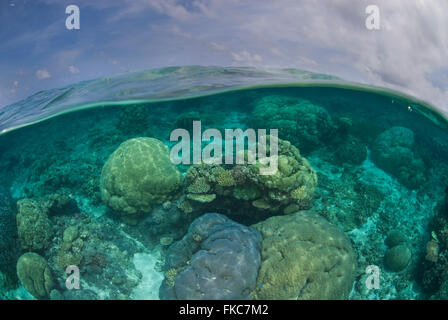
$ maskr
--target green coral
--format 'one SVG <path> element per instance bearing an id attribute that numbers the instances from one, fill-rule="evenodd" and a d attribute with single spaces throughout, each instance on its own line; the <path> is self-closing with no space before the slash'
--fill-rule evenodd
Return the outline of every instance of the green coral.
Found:
<path id="1" fill-rule="evenodd" d="M 57 261 L 60 266 L 64 268 L 68 266 L 73 265 L 79 266 L 83 258 L 82 251 L 84 245 L 84 241 L 79 237 L 79 228 L 75 226 L 71 226 L 66 228 L 63 234 L 63 241 L 58 252 Z"/>
<path id="2" fill-rule="evenodd" d="M 338 164 L 342 165 L 346 164 L 357 165 L 361 164 L 367 157 L 367 149 L 365 144 L 364 144 L 358 139 L 351 136 L 348 136 L 346 140 L 336 149 L 335 154 L 335 159 Z"/>
<path id="3" fill-rule="evenodd" d="M 183 200 L 178 204 L 178 208 L 183 211 L 181 212 L 187 213 L 187 214 L 192 212 L 193 210 L 193 209 L 189 201 L 187 200 Z"/>
<path id="4" fill-rule="evenodd" d="M 216 199 L 216 194 L 188 194 L 187 197 L 188 199 L 202 203 L 207 203 L 211 202 Z"/>
<path id="5" fill-rule="evenodd" d="M 207 193 L 210 189 L 210 185 L 209 185 L 204 177 L 199 177 L 195 179 L 193 183 L 188 186 L 187 191 L 191 193 L 195 193 L 198 194 Z"/>
<path id="6" fill-rule="evenodd" d="M 223 165 L 210 165 L 202 164 L 193 166 L 188 169 L 185 180 L 185 189 L 187 193 L 187 198 L 202 203 L 208 203 L 218 198 L 214 203 L 217 207 L 223 201 L 223 208 L 231 201 L 238 200 L 246 203 L 253 208 L 264 210 L 277 211 L 293 205 L 296 211 L 300 209 L 306 209 L 311 206 L 317 183 L 317 175 L 305 158 L 301 156 L 299 150 L 288 141 L 278 139 L 278 170 L 272 175 L 261 175 L 259 170 L 269 166 L 259 161 L 254 164 L 248 164 L 236 165 L 230 169 Z M 266 136 L 268 153 L 271 137 Z"/>
<path id="7" fill-rule="evenodd" d="M 280 205 L 284 207 L 293 203 L 297 204 L 302 209 L 308 209 L 311 205 L 317 184 L 317 177 L 316 173 L 305 158 L 301 156 L 299 150 L 288 141 L 278 139 L 278 169 L 276 173 L 271 175 L 259 175 L 260 168 L 268 166 L 259 162 L 252 166 L 248 178 L 262 190 L 265 190 L 264 194 L 264 198 L 267 202 L 276 204 L 276 207 Z M 267 140 L 269 143 L 269 136 Z"/>
<path id="8" fill-rule="evenodd" d="M 178 273 L 176 269 L 175 268 L 171 268 L 165 273 L 165 277 L 167 285 L 173 287 L 175 282 L 175 279 Z"/>
<path id="9" fill-rule="evenodd" d="M 415 151 L 414 140 L 414 135 L 413 131 L 407 128 L 397 126 L 389 129 L 380 134 L 376 139 L 372 147 L 372 160 L 376 165 L 385 171 L 396 177 L 399 182 L 410 189 L 417 189 L 426 182 L 427 169 L 421 157 Z"/>
<path id="10" fill-rule="evenodd" d="M 233 197 L 240 200 L 253 200 L 258 198 L 262 195 L 259 189 L 252 185 L 247 185 L 249 186 L 238 186 L 233 189 Z"/>
<path id="11" fill-rule="evenodd" d="M 148 104 L 142 104 L 140 105 L 125 105 L 120 108 L 118 128 L 120 130 L 125 134 L 130 134 L 128 135 L 137 134 L 142 134 L 147 132 L 150 127 L 149 116 L 151 108 Z"/>
<path id="12" fill-rule="evenodd" d="M 262 222 L 252 225 L 263 235 L 262 250 L 262 260 L 257 282 L 264 285 L 258 287 L 251 295 L 257 299 L 347 299 L 354 282 L 356 263 L 356 258 L 350 242 L 344 233 L 316 213 L 309 211 L 301 211 L 293 214 L 272 217 Z"/>
<path id="13" fill-rule="evenodd" d="M 262 98 L 258 101 L 252 113 L 253 125 L 256 128 L 277 128 L 279 131 L 279 137 L 290 141 L 299 148 L 302 152 L 307 153 L 323 145 L 325 141 L 329 139 L 335 130 L 335 125 L 329 114 L 323 107 L 313 104 L 307 100 L 291 97 L 276 95 L 271 95 Z"/>
<path id="14" fill-rule="evenodd" d="M 101 193 L 103 201 L 111 208 L 121 214 L 125 221 L 130 223 L 134 221 L 144 214 L 151 212 L 153 205 L 172 199 L 179 188 L 181 184 L 181 176 L 175 165 L 171 163 L 168 147 L 158 140 L 153 138 L 143 137 L 131 139 L 121 144 L 117 150 L 109 157 L 103 168 L 101 176 Z"/>
<path id="15" fill-rule="evenodd" d="M 387 269 L 391 271 L 398 272 L 404 270 L 407 266 L 411 260 L 412 255 L 411 251 L 407 245 L 403 244 L 399 244 L 387 250 L 384 257 L 384 263 Z"/>
<path id="16" fill-rule="evenodd" d="M 53 278 L 49 267 L 45 259 L 41 256 L 33 252 L 29 252 L 22 255 L 17 262 L 17 274 L 20 281 L 28 292 L 38 299 L 48 298 L 49 295 L 54 286 Z"/>
<path id="17" fill-rule="evenodd" d="M 234 179 L 230 170 L 224 170 L 217 176 L 216 180 L 219 185 L 225 187 L 230 187 L 234 185 L 235 183 Z"/>
<path id="18" fill-rule="evenodd" d="M 38 201 L 30 199 L 23 199 L 18 201 L 17 205 L 18 211 L 16 218 L 19 238 L 22 247 L 27 250 L 39 251 L 47 248 L 50 246 L 53 233 L 51 223 L 46 212 L 42 207 Z"/>

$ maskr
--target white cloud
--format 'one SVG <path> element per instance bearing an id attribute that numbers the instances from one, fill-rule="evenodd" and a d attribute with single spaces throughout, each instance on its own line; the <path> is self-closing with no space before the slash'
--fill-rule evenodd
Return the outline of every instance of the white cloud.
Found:
<path id="1" fill-rule="evenodd" d="M 191 6 L 182 6 L 183 0 L 149 0 L 158 13 L 163 14 L 175 20 L 181 30 L 207 43 L 211 51 L 218 55 L 220 51 L 228 51 L 231 63 L 264 66 L 293 67 L 337 75 L 347 80 L 360 82 L 397 89 L 439 105 L 448 113 L 447 91 L 439 86 L 446 77 L 436 72 L 446 67 L 448 59 L 448 21 L 445 16 L 448 9 L 448 1 L 444 0 L 393 0 L 377 0 L 375 4 L 379 6 L 381 17 L 381 29 L 372 31 L 365 28 L 365 8 L 371 4 L 371 0 L 330 0 L 326 1 L 304 0 L 292 0 L 264 1 L 260 6 L 260 0 L 194 0 Z"/>
<path id="2" fill-rule="evenodd" d="M 188 39 L 191 39 L 192 37 L 192 35 L 191 34 L 181 30 L 178 26 L 175 25 L 170 28 L 170 32 L 175 35 Z"/>
<path id="3" fill-rule="evenodd" d="M 211 44 L 212 48 L 218 51 L 223 51 L 227 49 L 227 47 L 226 46 L 213 41 L 211 43 L 210 41 L 210 46 Z"/>
<path id="4" fill-rule="evenodd" d="M 111 25 L 110 34 L 132 33 L 131 37 L 101 41 L 98 35 L 98 49 L 109 53 L 103 57 L 108 65 L 124 65 L 135 68 L 155 67 L 173 64 L 241 65 L 296 68 L 336 75 L 344 79 L 401 90 L 436 104 L 448 113 L 448 31 L 448 18 L 448 0 L 377 0 L 373 2 L 381 9 L 381 30 L 368 31 L 365 26 L 366 6 L 372 4 L 372 0 L 275 0 L 125 0 L 119 1 L 98 0 L 87 2 L 85 6 L 100 9 L 110 9 L 111 19 L 123 21 Z M 1 43 L 5 47 L 34 43 L 38 44 L 34 51 L 45 52 L 54 36 L 64 32 L 58 21 L 41 30 L 35 30 Z M 91 42 L 89 37 L 80 47 L 56 51 L 52 56 L 53 79 L 57 78 L 57 68 L 64 70 L 85 58 Z M 151 17 L 143 27 L 134 33 L 133 23 L 127 24 L 127 19 Z M 40 79 L 49 78 L 50 74 L 45 69 L 35 75 Z M 88 75 L 90 69 L 81 64 L 80 68 Z M 43 0 L 47 3 L 56 4 L 59 0 Z M 122 55 L 123 48 L 129 48 L 126 53 Z M 112 25 L 124 29 L 117 30 Z M 45 60 L 41 65 L 49 65 Z"/>
<path id="5" fill-rule="evenodd" d="M 240 52 L 231 52 L 231 54 L 234 60 L 235 61 L 239 63 L 244 63 L 251 66 L 262 62 L 262 57 L 258 54 L 252 54 L 247 51 L 242 51 Z"/>
<path id="6" fill-rule="evenodd" d="M 37 70 L 36 72 L 36 76 L 39 80 L 46 79 L 51 77 L 50 73 L 45 69 L 41 69 L 43 70 Z"/>
<path id="7" fill-rule="evenodd" d="M 79 68 L 76 67 L 72 65 L 68 67 L 69 71 L 74 74 L 78 73 L 80 72 Z"/>
<path id="8" fill-rule="evenodd" d="M 179 3 L 181 1 L 173 0 L 149 0 L 147 3 L 154 9 L 161 14 L 165 14 L 169 16 L 178 20 L 186 20 L 191 19 L 192 15 L 183 5 Z"/>

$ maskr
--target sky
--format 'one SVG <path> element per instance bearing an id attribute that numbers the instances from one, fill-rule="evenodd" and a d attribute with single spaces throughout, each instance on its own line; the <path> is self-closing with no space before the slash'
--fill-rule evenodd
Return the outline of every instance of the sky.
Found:
<path id="1" fill-rule="evenodd" d="M 38 91 L 59 87 L 85 80 L 112 75 L 130 70 L 137 70 L 176 65 L 199 65 L 244 66 L 303 69 L 337 76 L 347 80 L 400 90 L 433 103 L 448 115 L 448 0 L 217 0 L 0 0 L 0 107 L 16 102 Z M 66 29 L 67 5 L 77 5 L 80 11 L 80 30 Z M 376 5 L 379 10 L 379 29 L 369 30 L 365 22 L 369 15 L 366 11 L 367 5 Z"/>

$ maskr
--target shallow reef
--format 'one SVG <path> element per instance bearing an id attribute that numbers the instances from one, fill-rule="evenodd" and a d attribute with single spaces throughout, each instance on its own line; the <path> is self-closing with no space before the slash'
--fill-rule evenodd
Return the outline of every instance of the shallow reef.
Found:
<path id="1" fill-rule="evenodd" d="M 104 105 L 65 114 L 0 135 L 0 299 L 49 299 L 58 300 L 99 299 L 448 299 L 448 126 L 416 102 L 381 93 L 332 87 L 296 87 L 290 86 L 236 90 L 193 98 L 147 102 L 125 102 L 121 105 Z M 278 170 L 273 175 L 261 175 L 259 170 L 267 165 L 261 161 L 238 164 L 220 163 L 172 164 L 170 157 L 170 132 L 181 127 L 191 134 L 193 120 L 201 120 L 203 129 L 215 128 L 222 133 L 229 128 L 278 129 Z M 372 289 L 367 286 L 369 265 L 379 267 L 380 288 Z M 70 289 L 66 282 L 74 265 L 79 271 L 80 289 Z M 247 161 L 251 151 L 246 144 L 244 155 Z M 268 152 L 272 137 L 267 133 Z"/>

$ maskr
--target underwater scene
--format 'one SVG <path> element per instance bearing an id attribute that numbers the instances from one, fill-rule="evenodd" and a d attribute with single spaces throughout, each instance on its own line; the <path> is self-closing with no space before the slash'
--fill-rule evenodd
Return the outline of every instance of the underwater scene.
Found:
<path id="1" fill-rule="evenodd" d="M 264 70 L 254 68 L 172 67 L 103 78 L 63 88 L 40 92 L 0 111 L 0 299 L 98 300 L 251 299 L 257 300 L 328 299 L 370 300 L 397 299 L 448 299 L 448 122 L 426 103 L 400 93 L 345 82 L 337 78 L 294 69 Z"/>

